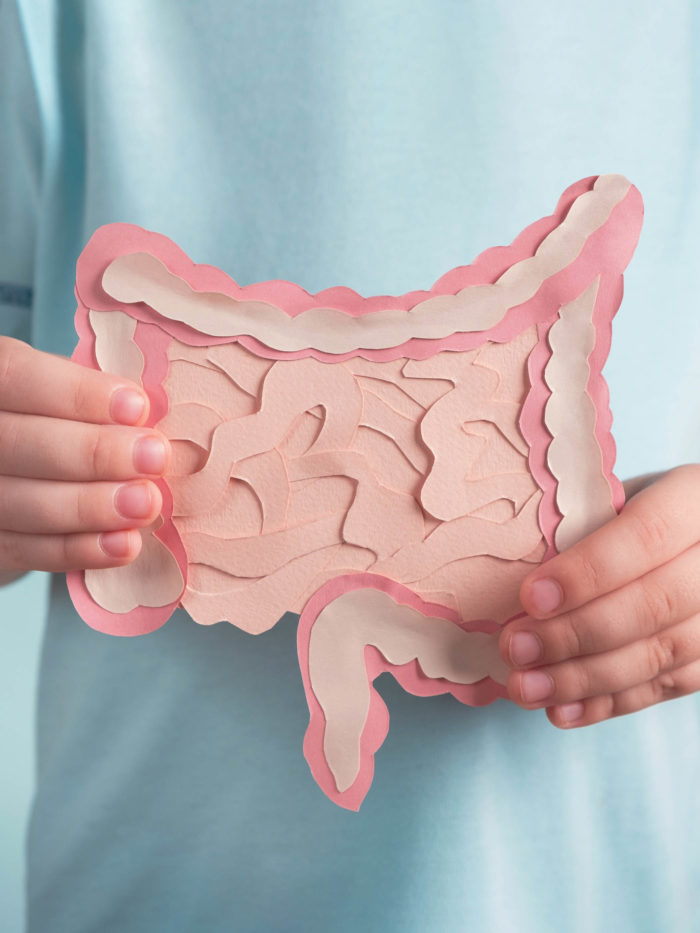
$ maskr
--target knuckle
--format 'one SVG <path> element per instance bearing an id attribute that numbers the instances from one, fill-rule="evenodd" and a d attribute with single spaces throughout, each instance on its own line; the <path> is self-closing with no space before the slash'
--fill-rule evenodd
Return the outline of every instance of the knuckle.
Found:
<path id="1" fill-rule="evenodd" d="M 114 454 L 113 447 L 105 431 L 98 428 L 86 431 L 86 445 L 87 449 L 85 462 L 90 465 L 91 475 L 96 478 L 107 477 L 110 473 L 110 469 L 113 465 Z"/>
<path id="2" fill-rule="evenodd" d="M 560 633 L 560 647 L 565 656 L 572 657 L 577 657 L 585 653 L 585 643 L 584 628 L 579 617 L 569 614 L 558 620 L 561 624 Z"/>
<path id="3" fill-rule="evenodd" d="M 0 533 L 0 569 L 5 570 L 12 571 L 20 569 L 24 569 L 20 551 L 13 539 L 6 533 Z"/>
<path id="4" fill-rule="evenodd" d="M 13 462 L 17 457 L 21 445 L 20 422 L 16 417 L 8 413 L 0 412 L 0 446 L 2 450 L 3 460 Z"/>
<path id="5" fill-rule="evenodd" d="M 673 672 L 667 671 L 661 673 L 651 681 L 651 686 L 653 701 L 655 703 L 659 703 L 685 695 L 686 691 L 679 685 Z"/>
<path id="6" fill-rule="evenodd" d="M 572 693 L 577 697 L 582 698 L 592 696 L 595 692 L 590 670 L 586 664 L 579 663 L 573 665 L 573 689 Z"/>
<path id="7" fill-rule="evenodd" d="M 601 575 L 600 568 L 592 557 L 582 550 L 578 550 L 570 554 L 571 564 L 571 576 L 578 585 L 582 585 L 586 592 L 594 593 L 599 591 L 601 587 Z"/>
<path id="8" fill-rule="evenodd" d="M 618 707 L 618 700 L 619 694 L 606 694 L 598 698 L 596 721 L 603 721 L 618 716 L 621 712 Z"/>
<path id="9" fill-rule="evenodd" d="M 74 411 L 80 421 L 80 416 L 88 410 L 91 402 L 94 398 L 94 386 L 90 386 L 89 372 L 77 372 L 72 389 L 72 403 Z"/>
<path id="10" fill-rule="evenodd" d="M 94 496 L 89 486 L 82 484 L 76 489 L 75 500 L 75 508 L 74 515 L 77 526 L 81 529 L 94 525 L 96 514 Z"/>
<path id="11" fill-rule="evenodd" d="M 644 554 L 653 559 L 658 558 L 660 553 L 664 551 L 669 535 L 669 524 L 659 510 L 641 509 L 630 515 L 633 526 L 633 532 Z"/>
<path id="12" fill-rule="evenodd" d="M 71 535 L 66 534 L 58 536 L 57 557 L 58 564 L 63 567 L 67 568 L 71 567 L 70 559 L 74 550 L 74 548 Z"/>
<path id="13" fill-rule="evenodd" d="M 664 627 L 668 625 L 674 620 L 675 614 L 674 600 L 670 593 L 664 586 L 653 580 L 646 580 L 641 585 L 641 611 L 646 618 L 660 626 Z"/>
<path id="14" fill-rule="evenodd" d="M 86 564 L 85 559 L 84 536 L 78 533 L 76 534 L 66 534 L 58 536 L 57 559 L 59 565 L 64 570 L 82 569 Z"/>
<path id="15" fill-rule="evenodd" d="M 668 636 L 660 634 L 647 639 L 648 664 L 649 668 L 649 679 L 653 680 L 663 673 L 672 670 L 675 665 L 676 652 L 676 648 L 674 640 Z"/>
<path id="16" fill-rule="evenodd" d="M 649 704 L 647 696 L 647 692 L 646 686 L 642 695 L 638 689 L 627 689 L 614 694 L 611 697 L 612 709 L 610 715 L 611 718 L 627 715 L 640 709 Z"/>

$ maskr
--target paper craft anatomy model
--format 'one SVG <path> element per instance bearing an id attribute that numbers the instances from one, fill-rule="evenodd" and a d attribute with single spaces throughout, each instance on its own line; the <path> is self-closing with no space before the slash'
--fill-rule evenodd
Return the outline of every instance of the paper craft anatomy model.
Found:
<path id="1" fill-rule="evenodd" d="M 620 175 L 584 179 L 565 191 L 554 213 L 529 227 L 509 246 L 486 250 L 473 264 L 448 271 L 431 289 L 393 297 L 364 297 L 343 286 L 311 295 L 295 284 L 273 281 L 241 286 L 219 269 L 194 263 L 167 237 L 117 223 L 97 229 L 77 263 L 77 361 L 142 383 L 151 400 L 151 420 L 173 443 L 173 463 L 161 486 L 165 506 L 157 522 L 143 533 L 143 552 L 131 566 L 69 575 L 70 593 L 85 622 L 115 636 L 145 634 L 163 625 L 179 605 L 200 625 L 226 621 L 254 635 L 273 627 L 286 611 L 299 612 L 298 658 L 310 714 L 303 750 L 314 778 L 331 801 L 357 810 L 372 783 L 374 756 L 388 732 L 389 714 L 372 681 L 388 670 L 407 691 L 422 696 L 449 693 L 464 704 L 485 704 L 505 694 L 506 669 L 496 649 L 500 628 L 521 612 L 517 595 L 522 578 L 535 566 L 614 516 L 623 503 L 623 487 L 613 474 L 614 450 L 607 387 L 600 373 L 609 350 L 612 320 L 622 297 L 622 274 L 638 241 L 643 211 L 640 193 Z"/>

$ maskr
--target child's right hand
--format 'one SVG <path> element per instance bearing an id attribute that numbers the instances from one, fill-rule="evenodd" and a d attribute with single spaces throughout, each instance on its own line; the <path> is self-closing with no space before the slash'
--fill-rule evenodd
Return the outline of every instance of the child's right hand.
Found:
<path id="1" fill-rule="evenodd" d="M 29 570 L 63 571 L 124 565 L 136 558 L 142 544 L 138 528 L 152 522 L 161 510 L 161 494 L 151 478 L 163 475 L 170 455 L 168 441 L 154 429 L 139 427 L 148 417 L 149 402 L 141 388 L 125 379 L 87 368 L 62 358 L 38 351 L 19 341 L 0 336 L 0 570 L 14 572 Z"/>

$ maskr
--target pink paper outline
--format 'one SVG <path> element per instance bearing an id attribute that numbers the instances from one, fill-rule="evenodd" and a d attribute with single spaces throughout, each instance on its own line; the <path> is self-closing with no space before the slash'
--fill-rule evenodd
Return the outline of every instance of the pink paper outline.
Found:
<path id="1" fill-rule="evenodd" d="M 261 282 L 242 287 L 216 267 L 196 264 L 169 238 L 129 224 L 111 224 L 97 229 L 77 261 L 76 328 L 80 339 L 72 359 L 95 368 L 94 339 L 89 321 L 89 310 L 122 310 L 138 321 L 135 340 L 145 353 L 144 387 L 151 398 L 150 426 L 167 413 L 167 399 L 161 384 L 167 370 L 169 335 L 192 345 L 212 345 L 237 341 L 258 355 L 275 359 L 294 359 L 310 355 L 333 363 L 356 356 L 379 361 L 399 358 L 421 359 L 444 350 L 467 350 L 488 340 L 503 342 L 537 323 L 539 340 L 528 361 L 532 386 L 522 411 L 521 426 L 530 447 L 530 467 L 544 494 L 540 511 L 540 524 L 549 546 L 546 558 L 554 555 L 553 534 L 561 517 L 555 505 L 556 480 L 547 467 L 546 454 L 551 438 L 542 421 L 536 418 L 550 394 L 542 374 L 550 355 L 545 337 L 561 306 L 576 297 L 600 274 L 601 282 L 594 313 L 596 341 L 590 360 L 588 392 L 596 408 L 596 437 L 602 453 L 604 474 L 612 489 L 616 509 L 625 501 L 621 484 L 614 474 L 615 445 L 610 430 L 612 418 L 602 367 L 609 349 L 612 318 L 621 300 L 621 276 L 637 244 L 643 213 L 641 197 L 633 185 L 602 226 L 588 237 L 578 256 L 562 270 L 546 279 L 532 299 L 509 310 L 501 321 L 489 330 L 456 335 L 435 341 L 416 339 L 386 350 L 360 350 L 338 356 L 307 349 L 290 354 L 274 351 L 247 337 L 214 338 L 164 318 L 143 304 L 122 305 L 112 300 L 101 288 L 101 277 L 108 264 L 120 254 L 148 251 L 196 290 L 217 291 L 239 299 L 271 301 L 291 316 L 315 306 L 332 306 L 355 316 L 386 308 L 408 308 L 432 295 L 453 293 L 469 285 L 493 283 L 511 265 L 533 254 L 539 244 L 561 221 L 576 198 L 593 187 L 597 175 L 571 185 L 560 198 L 555 213 L 530 225 L 508 246 L 488 248 L 470 265 L 457 267 L 440 278 L 430 291 L 414 291 L 398 297 L 384 296 L 365 298 L 349 288 L 331 288 L 312 295 L 296 284 L 280 281 Z M 122 615 L 105 612 L 92 601 L 84 585 L 83 574 L 69 574 L 69 589 L 79 612 L 92 627 L 114 634 L 140 634 L 162 626 L 178 603 L 154 609 L 144 607 Z M 186 554 L 170 517 L 171 499 L 164 482 L 164 524 L 157 534 L 175 554 L 186 581 Z"/>
<path id="2" fill-rule="evenodd" d="M 387 593 L 395 602 L 409 606 L 426 615 L 448 620 L 467 631 L 495 632 L 501 627 L 490 621 L 462 621 L 456 612 L 446 607 L 425 601 L 407 587 L 381 575 L 369 573 L 353 573 L 334 578 L 315 592 L 302 611 L 297 632 L 298 656 L 310 717 L 303 744 L 304 756 L 316 781 L 324 793 L 336 804 L 357 812 L 372 783 L 374 771 L 374 757 L 386 738 L 389 726 L 389 712 L 382 698 L 373 686 L 373 682 L 381 673 L 389 672 L 406 691 L 418 696 L 434 696 L 449 693 L 461 703 L 479 707 L 508 696 L 505 687 L 488 677 L 474 684 L 466 685 L 425 677 L 416 659 L 403 665 L 393 665 L 373 646 L 365 647 L 365 659 L 370 687 L 370 706 L 360 742 L 361 756 L 358 776 L 350 788 L 343 792 L 338 791 L 334 778 L 327 764 L 323 751 L 325 719 L 322 709 L 313 691 L 309 674 L 309 642 L 312 628 L 322 610 L 340 596 L 353 590 L 371 588 Z"/>
<path id="3" fill-rule="evenodd" d="M 89 626 L 103 633 L 119 636 L 136 636 L 150 633 L 165 624 L 178 606 L 181 592 L 176 600 L 165 606 L 155 608 L 142 606 L 123 614 L 113 613 L 98 605 L 87 590 L 84 571 L 73 571 L 66 574 L 69 594 L 78 613 Z M 162 382 L 167 372 L 167 348 L 171 339 L 155 325 L 138 322 L 135 332 L 135 339 L 146 340 L 146 333 L 156 344 L 160 352 L 144 355 L 145 362 L 143 380 L 150 402 L 150 410 L 147 425 L 152 426 L 167 413 L 168 403 Z M 178 562 L 183 578 L 183 592 L 187 574 L 187 556 L 182 542 L 172 521 L 173 497 L 165 480 L 158 480 L 157 484 L 162 494 L 163 506 L 161 513 L 163 524 L 154 534 L 165 544 Z M 95 355 L 95 336 L 89 324 L 89 311 L 78 299 L 78 311 L 74 320 L 80 339 L 72 357 L 73 361 L 98 369 Z"/>
<path id="4" fill-rule="evenodd" d="M 378 310 L 397 308 L 407 310 L 428 297 L 454 293 L 469 285 L 492 283 L 513 264 L 532 255 L 541 241 L 559 224 L 575 199 L 592 188 L 597 176 L 573 184 L 561 197 L 554 213 L 530 225 L 509 246 L 487 249 L 471 265 L 457 267 L 440 278 L 429 291 L 413 291 L 400 296 L 380 296 L 365 298 L 349 288 L 335 287 L 312 295 L 293 283 L 276 280 L 241 287 L 228 275 L 215 267 L 193 263 L 179 247 L 165 236 L 128 224 L 109 224 L 96 230 L 78 260 L 76 291 L 80 305 L 97 310 L 122 310 L 139 320 L 154 322 L 177 339 L 194 346 L 213 345 L 237 341 L 256 355 L 272 359 L 294 359 L 310 356 L 330 362 L 339 362 L 357 356 L 381 362 L 399 358 L 422 359 L 446 349 L 463 350 L 471 349 L 487 340 L 503 342 L 511 339 L 527 327 L 551 316 L 551 308 L 572 301 L 592 279 L 591 266 L 598 272 L 601 267 L 597 250 L 609 240 L 611 228 L 620 245 L 611 264 L 620 272 L 625 268 L 637 242 L 642 216 L 641 196 L 633 185 L 604 224 L 590 235 L 578 256 L 562 270 L 546 279 L 536 294 L 528 301 L 509 310 L 501 321 L 488 330 L 454 335 L 437 340 L 415 338 L 395 347 L 381 350 L 361 350 L 335 355 L 309 349 L 292 352 L 274 351 L 249 336 L 211 337 L 179 322 L 166 319 L 142 303 L 121 305 L 105 293 L 100 285 L 103 271 L 117 256 L 135 252 L 147 252 L 155 256 L 175 275 L 183 279 L 196 291 L 215 291 L 240 300 L 267 300 L 292 317 L 312 307 L 332 307 L 355 316 Z M 631 231 L 615 222 L 626 204 L 630 205 L 637 221 Z"/>

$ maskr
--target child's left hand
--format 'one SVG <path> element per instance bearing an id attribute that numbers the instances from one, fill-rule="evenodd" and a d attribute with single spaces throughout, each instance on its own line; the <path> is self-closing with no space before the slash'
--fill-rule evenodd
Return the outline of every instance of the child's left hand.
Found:
<path id="1" fill-rule="evenodd" d="M 700 463 L 674 468 L 630 499 L 618 517 L 530 574 L 521 585 L 521 603 L 529 616 L 510 623 L 500 636 L 500 653 L 512 669 L 507 686 L 512 701 L 527 709 L 545 708 L 552 724 L 566 728 L 588 725 L 700 690 Z"/>

